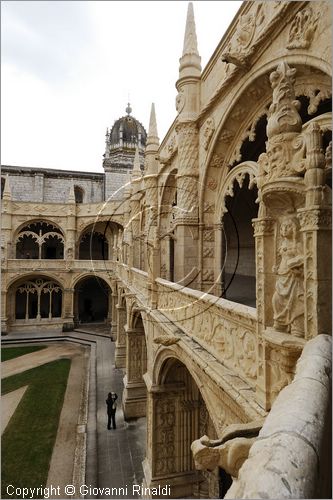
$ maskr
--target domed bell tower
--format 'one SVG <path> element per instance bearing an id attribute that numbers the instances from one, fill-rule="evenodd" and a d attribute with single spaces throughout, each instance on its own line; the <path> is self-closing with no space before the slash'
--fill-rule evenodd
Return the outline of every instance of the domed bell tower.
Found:
<path id="1" fill-rule="evenodd" d="M 103 162 L 103 166 L 105 173 L 105 200 L 111 199 L 120 201 L 123 197 L 124 186 L 128 180 L 128 174 L 132 172 L 136 147 L 138 145 L 140 166 L 143 170 L 144 160 L 144 153 L 146 145 L 147 134 L 142 124 L 131 115 L 132 109 L 129 103 L 126 109 L 126 115 L 115 121 L 111 129 L 106 131 L 106 145 Z"/>

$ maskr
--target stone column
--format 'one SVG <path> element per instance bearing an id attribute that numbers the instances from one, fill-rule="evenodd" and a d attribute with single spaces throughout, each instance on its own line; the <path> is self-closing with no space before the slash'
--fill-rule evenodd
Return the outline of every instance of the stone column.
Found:
<path id="1" fill-rule="evenodd" d="M 118 304 L 116 305 L 117 315 L 117 333 L 115 353 L 115 368 L 126 368 L 126 343 L 125 332 L 124 328 L 126 323 L 126 308 Z"/>
<path id="2" fill-rule="evenodd" d="M 66 265 L 68 269 L 72 268 L 73 264 L 73 260 L 79 257 L 79 248 L 75 248 L 76 242 L 76 207 L 74 189 L 73 181 L 72 183 L 67 202 L 67 226 L 65 238 L 64 251 L 64 258 L 67 262 Z"/>
<path id="3" fill-rule="evenodd" d="M 111 339 L 112 341 L 116 341 L 117 335 L 117 307 L 116 309 L 117 301 L 117 297 L 115 294 L 111 293 L 111 330 L 110 328 L 111 335 Z"/>
<path id="4" fill-rule="evenodd" d="M 307 156 L 305 179 L 306 189 L 306 200 L 305 207 L 298 210 L 298 217 L 303 237 L 304 275 L 305 330 L 305 338 L 308 340 L 318 335 L 323 334 L 331 335 L 332 325 L 332 292 L 331 288 L 332 274 L 332 233 L 331 229 L 332 223 L 332 217 L 331 196 L 329 188 L 325 185 L 325 159 L 322 148 L 322 135 L 318 124 L 314 122 L 308 129 L 306 136 Z"/>
<path id="5" fill-rule="evenodd" d="M 305 186 L 303 175 L 306 169 L 306 152 L 304 136 L 302 134 L 302 121 L 298 113 L 299 105 L 296 99 L 294 88 L 296 70 L 282 62 L 270 76 L 273 93 L 273 97 L 268 116 L 266 153 L 261 154 L 258 160 L 259 167 L 258 184 L 260 204 L 258 218 L 254 221 L 256 245 L 256 267 L 258 324 L 257 334 L 258 340 L 257 401 L 265 410 L 269 410 L 280 390 L 291 382 L 295 372 L 296 362 L 305 344 L 304 297 L 304 253 L 301 233 L 297 213 L 305 205 Z"/>
<path id="6" fill-rule="evenodd" d="M 63 331 L 65 332 L 70 331 L 74 329 L 74 289 L 67 289 L 65 288 L 63 292 Z"/>
<path id="7" fill-rule="evenodd" d="M 8 327 L 7 308 L 7 294 L 5 290 L 2 290 L 1 293 L 1 334 L 3 335 L 8 333 Z"/>
<path id="8" fill-rule="evenodd" d="M 200 284 L 198 253 L 198 178 L 199 172 L 198 159 L 199 151 L 198 147 L 199 143 L 198 131 L 196 122 L 200 107 L 200 93 L 201 59 L 198 53 L 196 31 L 193 8 L 193 4 L 189 2 L 186 22 L 183 51 L 179 67 L 179 78 L 176 84 L 178 92 L 176 100 L 176 108 L 178 112 L 176 131 L 178 135 L 178 163 L 177 186 L 177 213 L 175 222 L 176 252 L 177 258 L 175 262 L 175 281 L 192 288 L 198 288 Z"/>
<path id="9" fill-rule="evenodd" d="M 177 258 L 175 260 L 175 281 L 192 288 L 197 288 L 199 281 L 198 254 L 198 133 L 196 123 L 178 123 L 176 130 L 178 134 L 178 163 L 177 186 L 177 209 L 175 223 L 176 251 Z"/>
<path id="10" fill-rule="evenodd" d="M 142 417 L 146 415 L 146 408 L 147 394 L 146 387 L 143 376 L 147 368 L 147 350 L 145 338 L 145 333 L 143 329 L 131 329 L 125 326 L 126 338 L 126 374 L 124 378 L 124 384 L 123 403 L 124 415 L 126 419 Z"/>

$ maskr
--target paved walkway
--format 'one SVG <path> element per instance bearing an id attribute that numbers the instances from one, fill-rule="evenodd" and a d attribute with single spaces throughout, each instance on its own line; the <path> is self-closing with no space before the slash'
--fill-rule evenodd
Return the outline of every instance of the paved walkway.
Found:
<path id="1" fill-rule="evenodd" d="M 145 418 L 136 419 L 130 422 L 125 422 L 122 409 L 123 371 L 114 367 L 114 358 L 115 344 L 108 337 L 80 332 L 73 332 L 65 335 L 69 341 L 74 341 L 92 344 L 91 353 L 88 424 L 87 429 L 87 466 L 86 483 L 88 487 L 99 489 L 97 494 L 88 494 L 87 498 L 133 498 L 137 496 L 132 494 L 132 484 L 141 484 L 143 478 L 142 463 L 145 454 L 146 432 Z M 118 405 L 116 415 L 117 430 L 107 430 L 107 419 L 105 399 L 110 391 L 115 391 L 118 395 Z M 62 339 L 58 334 L 48 333 L 42 334 L 10 334 L 4 337 L 5 341 L 30 340 L 44 342 Z M 114 488 L 112 496 L 105 494 L 105 488 Z"/>

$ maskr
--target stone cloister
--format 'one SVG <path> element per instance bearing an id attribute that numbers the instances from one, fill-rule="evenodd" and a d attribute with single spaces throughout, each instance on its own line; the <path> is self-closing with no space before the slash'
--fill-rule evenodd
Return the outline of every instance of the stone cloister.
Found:
<path id="1" fill-rule="evenodd" d="M 112 170 L 112 156 L 123 144 L 111 145 L 109 132 L 105 157 L 105 197 L 89 202 L 84 199 L 89 189 L 80 188 L 80 180 L 66 180 L 66 200 L 24 199 L 15 193 L 16 173 L 3 167 L 2 224 L 2 332 L 8 333 L 42 328 L 67 332 L 82 322 L 102 321 L 110 325 L 110 339 L 115 342 L 115 366 L 124 370 L 123 408 L 126 419 L 147 416 L 146 458 L 143 464 L 146 486 L 171 485 L 172 498 L 213 498 L 224 496 L 233 479 L 235 485 L 254 443 L 278 396 L 294 381 L 297 362 L 309 341 L 331 335 L 331 5 L 327 2 L 244 2 L 205 68 L 201 68 L 192 3 L 188 8 L 183 49 L 180 60 L 176 102 L 177 116 L 161 144 L 158 138 L 156 112 L 153 104 L 143 149 L 141 127 L 139 145 L 134 143 L 130 169 L 121 178 L 121 168 Z M 304 474 L 312 475 L 314 494 L 325 497 L 328 488 L 317 483 L 322 474 L 328 474 L 330 457 L 318 448 L 316 465 L 318 473 L 303 464 Z M 317 423 L 325 441 L 325 415 Z M 35 171 L 35 185 L 39 187 L 43 173 Z M 91 182 L 97 193 L 100 180 L 96 177 Z M 299 491 L 291 481 L 291 491 Z"/>

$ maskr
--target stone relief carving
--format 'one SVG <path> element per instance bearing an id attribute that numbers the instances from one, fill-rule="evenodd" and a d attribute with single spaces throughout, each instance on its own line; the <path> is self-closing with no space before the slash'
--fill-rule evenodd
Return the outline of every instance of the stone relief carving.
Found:
<path id="1" fill-rule="evenodd" d="M 207 177 L 207 183 L 206 181 L 207 188 L 211 190 L 211 191 L 215 191 L 217 187 L 218 184 L 216 179 L 212 177 Z"/>
<path id="2" fill-rule="evenodd" d="M 185 97 L 184 92 L 185 91 L 181 90 L 176 97 L 176 109 L 178 113 L 179 114 L 183 109 L 185 105 Z"/>
<path id="3" fill-rule="evenodd" d="M 213 117 L 209 117 L 206 121 L 203 132 L 203 146 L 205 150 L 207 150 L 213 134 L 215 130 L 215 122 Z"/>
<path id="4" fill-rule="evenodd" d="M 304 304 L 303 271 L 304 261 L 302 244 L 298 240 L 298 232 L 297 219 L 294 217 L 287 217 L 282 220 L 280 226 L 277 247 L 278 262 L 274 269 L 276 276 L 275 290 L 272 300 L 274 322 L 273 327 L 280 332 L 290 333 L 297 336 L 304 336 Z"/>
<path id="5" fill-rule="evenodd" d="M 235 134 L 231 131 L 227 129 L 223 129 L 219 137 L 219 141 L 228 144 L 230 144 L 231 140 L 234 138 Z"/>
<path id="6" fill-rule="evenodd" d="M 154 343 L 165 346 L 168 346 L 173 345 L 179 342 L 180 338 L 178 337 L 171 337 L 168 335 L 161 335 L 155 338 L 154 339 Z"/>
<path id="7" fill-rule="evenodd" d="M 191 446 L 196 468 L 200 470 L 205 469 L 211 470 L 218 466 L 222 468 L 233 477 L 237 478 L 239 469 L 247 458 L 251 447 L 255 441 L 263 424 L 263 419 L 245 424 L 233 424 L 225 428 L 220 439 L 212 440 L 206 435 L 193 442 Z"/>
<path id="8" fill-rule="evenodd" d="M 306 94 L 310 99 L 309 103 L 308 110 L 309 115 L 312 115 L 316 113 L 318 109 L 319 104 L 324 100 L 326 99 L 330 99 L 332 97 L 332 93 L 331 89 L 324 89 L 320 90 L 316 89 L 310 89 L 308 93 Z"/>
<path id="9" fill-rule="evenodd" d="M 294 88 L 296 68 L 290 68 L 287 63 L 281 62 L 277 68 L 277 70 L 271 73 L 270 80 L 273 91 L 273 101 L 269 109 L 269 117 L 267 127 L 267 135 L 269 139 L 275 135 L 288 132 L 300 132 L 302 127 L 302 122 L 298 111 L 300 107 L 300 103 L 296 100 Z"/>
<path id="10" fill-rule="evenodd" d="M 271 384 L 270 390 L 272 395 L 272 400 L 274 400 L 282 389 L 286 386 L 290 384 L 293 378 L 294 373 L 286 370 L 285 364 L 286 360 L 284 356 L 280 351 L 276 349 L 272 349 L 270 352 L 270 360 L 268 361 L 268 365 L 270 370 Z"/>
<path id="11" fill-rule="evenodd" d="M 156 440 L 156 474 L 162 474 L 175 472 L 176 468 L 175 457 L 175 441 L 176 419 L 176 406 L 174 398 L 165 398 L 156 401 L 156 431 L 157 435 Z"/>
<path id="12" fill-rule="evenodd" d="M 205 247 L 203 250 L 203 257 L 205 258 L 214 257 L 214 248 L 212 247 Z"/>
<path id="13" fill-rule="evenodd" d="M 222 60 L 229 63 L 232 63 L 238 67 L 247 67 L 247 58 L 251 51 L 250 49 L 255 36 L 256 27 L 262 25 L 264 18 L 264 16 L 261 3 L 258 3 L 254 11 L 250 11 L 240 17 L 237 25 L 235 34 L 228 45 L 226 50 L 222 55 Z"/>
<path id="14" fill-rule="evenodd" d="M 178 178 L 178 194 L 177 205 L 176 218 L 178 218 L 197 217 L 196 210 L 198 206 L 198 196 L 197 181 L 196 177 L 188 176 L 183 176 Z"/>
<path id="15" fill-rule="evenodd" d="M 208 214 L 208 213 L 210 214 L 215 212 L 215 205 L 216 204 L 205 201 L 204 204 L 203 212 Z"/>
<path id="16" fill-rule="evenodd" d="M 290 28 L 287 49 L 298 49 L 300 48 L 305 49 L 309 48 L 313 40 L 315 32 L 316 31 L 319 19 L 319 14 L 314 14 L 311 6 L 307 6 L 302 10 L 297 13 L 292 23 Z"/>
<path id="17" fill-rule="evenodd" d="M 212 157 L 210 164 L 211 167 L 215 168 L 219 168 L 223 166 L 225 159 L 225 157 L 221 154 L 215 153 Z"/>
<path id="18" fill-rule="evenodd" d="M 215 241 L 215 237 L 214 230 L 212 229 L 205 229 L 203 232 L 203 240 L 209 242 L 213 242 Z"/>
<path id="19" fill-rule="evenodd" d="M 178 136 L 178 146 L 179 168 L 179 173 L 186 174 L 195 174 L 197 170 L 198 144 L 197 138 L 198 132 L 196 124 L 181 124 L 177 124 L 176 129 Z"/>
<path id="20" fill-rule="evenodd" d="M 273 101 L 269 109 L 267 128 L 267 134 L 268 138 L 266 152 L 261 154 L 258 160 L 259 168 L 259 175 L 261 179 L 266 181 L 284 177 L 301 176 L 305 170 L 305 154 L 306 148 L 305 139 L 300 133 L 302 129 L 302 122 L 298 110 L 301 104 L 296 99 L 294 90 L 295 74 L 296 70 L 290 68 L 285 62 L 281 62 L 276 70 L 270 75 L 270 79 L 273 90 Z"/>
<path id="21" fill-rule="evenodd" d="M 204 270 L 202 276 L 204 281 L 208 281 L 210 282 L 214 281 L 214 271 L 212 270 Z"/>

